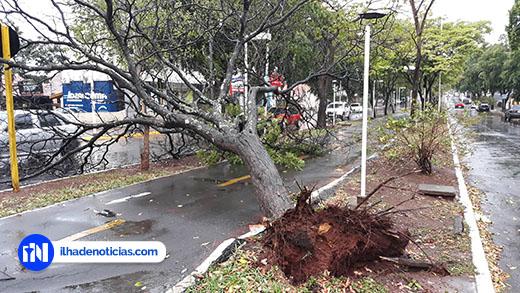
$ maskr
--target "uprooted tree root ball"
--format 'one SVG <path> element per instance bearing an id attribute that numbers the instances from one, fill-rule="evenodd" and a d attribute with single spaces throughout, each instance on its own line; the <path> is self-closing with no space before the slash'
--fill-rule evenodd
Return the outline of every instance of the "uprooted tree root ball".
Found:
<path id="1" fill-rule="evenodd" d="M 382 215 L 378 215 L 365 209 L 355 209 L 332 207 L 317 211 L 313 209 L 309 201 L 311 192 L 305 188 L 301 193 L 295 208 L 287 211 L 283 216 L 270 224 L 262 240 L 264 250 L 260 259 L 267 258 L 270 264 L 278 265 L 285 274 L 293 283 L 298 284 L 304 282 L 311 276 L 317 276 L 327 271 L 336 276 L 345 276 L 352 273 L 357 264 L 378 260 L 380 256 L 387 257 L 402 256 L 409 241 L 409 231 L 397 231 L 389 217 Z"/>

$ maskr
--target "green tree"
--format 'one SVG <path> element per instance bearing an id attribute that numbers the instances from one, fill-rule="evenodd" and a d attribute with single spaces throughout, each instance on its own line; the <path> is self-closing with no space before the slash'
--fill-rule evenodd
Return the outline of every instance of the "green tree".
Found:
<path id="1" fill-rule="evenodd" d="M 485 44 L 484 35 L 490 32 L 490 27 L 488 22 L 448 22 L 442 23 L 442 19 L 435 19 L 428 27 L 425 32 L 423 72 L 422 84 L 426 87 L 426 95 L 422 99 L 428 102 L 433 102 L 433 96 L 436 91 L 439 76 L 442 72 L 442 82 L 445 87 L 451 87 L 457 84 L 461 80 L 467 60 L 471 57 L 474 52 L 479 52 L 481 47 Z"/>
<path id="2" fill-rule="evenodd" d="M 513 51 L 520 49 L 520 0 L 516 0 L 509 12 L 509 22 L 506 28 L 510 46 Z"/>

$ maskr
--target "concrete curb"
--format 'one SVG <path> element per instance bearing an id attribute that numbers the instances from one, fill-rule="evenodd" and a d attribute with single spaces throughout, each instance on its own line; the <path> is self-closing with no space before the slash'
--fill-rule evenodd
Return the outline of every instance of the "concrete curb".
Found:
<path id="1" fill-rule="evenodd" d="M 469 235 L 471 240 L 472 258 L 473 263 L 476 269 L 475 279 L 476 281 L 476 288 L 477 292 L 488 293 L 495 291 L 488 263 L 482 243 L 473 207 L 463 175 L 458 154 L 458 150 L 454 142 L 454 139 L 451 128 L 448 122 L 448 127 L 451 140 L 451 146 L 453 158 L 459 190 L 459 200 L 464 207 L 464 217 L 469 229 Z"/>
<path id="2" fill-rule="evenodd" d="M 190 287 L 195 285 L 198 278 L 207 272 L 211 265 L 222 263 L 227 260 L 235 251 L 239 247 L 244 243 L 246 239 L 252 237 L 261 233 L 265 230 L 265 227 L 261 227 L 263 228 L 256 229 L 246 233 L 236 238 L 231 238 L 224 241 L 192 272 L 179 282 L 173 287 L 165 291 L 165 293 L 179 293 L 184 292 Z"/>

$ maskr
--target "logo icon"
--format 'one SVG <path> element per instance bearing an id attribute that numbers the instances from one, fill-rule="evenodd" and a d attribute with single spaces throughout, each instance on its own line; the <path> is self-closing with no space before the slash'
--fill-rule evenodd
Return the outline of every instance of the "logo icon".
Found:
<path id="1" fill-rule="evenodd" d="M 46 237 L 40 234 L 32 234 L 25 237 L 20 243 L 18 249 L 18 257 L 21 264 L 27 269 L 33 271 L 40 271 L 46 269 L 52 262 L 54 255 L 54 249 L 51 241 Z"/>

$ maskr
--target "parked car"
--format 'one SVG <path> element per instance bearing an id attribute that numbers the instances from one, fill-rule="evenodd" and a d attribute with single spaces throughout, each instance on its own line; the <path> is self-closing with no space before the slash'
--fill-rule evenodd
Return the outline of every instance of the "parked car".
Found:
<path id="1" fill-rule="evenodd" d="M 476 105 L 472 104 L 470 107 L 471 110 L 478 110 L 478 107 Z"/>
<path id="2" fill-rule="evenodd" d="M 478 110 L 480 112 L 488 112 L 490 111 L 490 107 L 489 104 L 483 103 L 479 105 Z"/>
<path id="3" fill-rule="evenodd" d="M 466 106 L 462 103 L 457 103 L 456 105 L 455 103 L 455 108 L 458 109 L 464 109 L 465 107 Z"/>
<path id="4" fill-rule="evenodd" d="M 338 102 L 334 103 L 330 103 L 327 107 L 326 112 L 327 117 L 333 117 L 335 112 L 336 117 L 340 118 L 343 120 L 349 119 L 350 113 L 351 112 L 350 108 L 346 102 Z"/>
<path id="5" fill-rule="evenodd" d="M 514 119 L 520 119 L 520 105 L 513 105 L 510 109 L 505 112 L 505 121 L 507 121 L 511 122 L 513 118 Z"/>
<path id="6" fill-rule="evenodd" d="M 359 103 L 354 103 L 350 104 L 350 107 L 351 113 L 362 113 L 363 109 L 361 104 Z"/>
<path id="7" fill-rule="evenodd" d="M 76 125 L 67 122 L 71 121 L 66 115 L 55 111 L 33 111 L 15 110 L 14 117 L 18 155 L 20 159 L 36 156 L 40 154 L 53 153 L 59 151 L 66 141 L 67 142 L 78 129 Z M 0 114 L 0 159 L 5 159 L 9 157 L 9 145 L 7 129 L 7 114 L 3 110 Z M 64 152 L 68 151 L 78 146 L 80 141 L 77 139 L 68 143 Z"/>
<path id="8" fill-rule="evenodd" d="M 280 125 L 283 129 L 287 127 L 288 126 L 293 126 L 299 129 L 302 118 L 302 116 L 298 109 L 294 107 L 282 108 L 284 107 L 276 107 L 269 109 L 269 111 L 268 111 L 272 117 L 280 121 Z"/>

